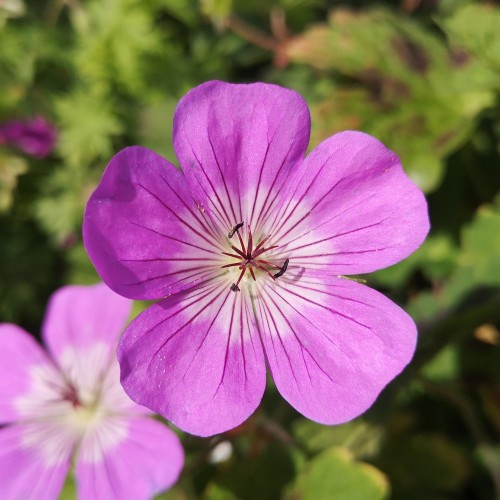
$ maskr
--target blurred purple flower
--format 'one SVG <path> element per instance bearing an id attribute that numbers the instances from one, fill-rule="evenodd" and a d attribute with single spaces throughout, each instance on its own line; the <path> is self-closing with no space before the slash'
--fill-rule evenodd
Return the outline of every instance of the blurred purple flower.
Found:
<path id="1" fill-rule="evenodd" d="M 50 154 L 54 147 L 57 136 L 57 131 L 55 127 L 41 116 L 38 116 L 27 120 L 13 120 L 0 125 L 0 145 L 5 144 L 19 149 L 29 155 L 39 158 L 43 158 Z"/>
<path id="2" fill-rule="evenodd" d="M 413 252 L 425 239 L 429 226 L 425 197 L 406 176 L 396 155 L 373 137 L 352 131 L 336 134 L 319 145 L 304 159 L 309 140 L 310 120 L 307 104 L 296 92 L 269 84 L 235 85 L 211 81 L 192 90 L 180 101 L 174 116 L 174 147 L 183 172 L 150 150 L 139 147 L 126 148 L 113 158 L 88 203 L 84 221 L 84 240 L 88 252 L 102 279 L 118 293 L 134 299 L 162 299 L 131 322 L 117 348 L 123 387 L 134 400 L 156 410 L 185 431 L 204 436 L 225 431 L 243 422 L 258 406 L 266 385 L 266 363 L 281 394 L 298 412 L 325 425 L 345 422 L 367 410 L 385 386 L 404 368 L 414 353 L 417 327 L 405 312 L 381 294 L 342 275 L 366 273 L 394 264 Z"/>
<path id="3" fill-rule="evenodd" d="M 146 499 L 176 482 L 183 463 L 183 451 L 177 436 L 164 425 L 148 417 L 146 408 L 136 405 L 127 397 L 119 383 L 119 369 L 115 354 L 116 343 L 130 312 L 131 302 L 118 296 L 103 284 L 89 287 L 69 286 L 58 290 L 51 298 L 43 327 L 43 337 L 48 348 L 47 354 L 30 335 L 16 325 L 0 323 L 0 424 L 6 425 L 0 429 L 0 499 L 57 499 L 70 466 L 74 464 L 79 499 Z"/>

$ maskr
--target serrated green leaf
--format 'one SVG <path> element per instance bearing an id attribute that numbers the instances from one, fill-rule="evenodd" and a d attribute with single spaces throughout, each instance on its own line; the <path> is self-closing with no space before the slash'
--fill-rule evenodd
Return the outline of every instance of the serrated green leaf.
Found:
<path id="1" fill-rule="evenodd" d="M 102 92 L 111 92 L 115 84 L 130 93 L 139 95 L 146 90 L 144 81 L 145 61 L 148 56 L 162 50 L 162 39 L 158 30 L 154 28 L 153 14 L 141 6 L 140 2 L 133 0 L 102 0 L 89 2 L 85 12 L 81 15 L 85 17 L 75 19 L 75 26 L 79 36 L 76 60 L 79 70 L 84 78 Z"/>
<path id="2" fill-rule="evenodd" d="M 444 291 L 444 297 L 447 303 L 454 304 L 463 298 L 466 293 L 477 287 L 500 287 L 500 196 L 497 196 L 496 201 L 490 205 L 485 205 L 479 208 L 474 219 L 462 232 L 462 250 L 458 258 L 456 271 L 451 277 Z"/>
<path id="3" fill-rule="evenodd" d="M 329 96 L 312 106 L 313 125 L 312 143 L 317 143 L 336 132 L 346 129 L 360 129 L 377 137 L 401 157 L 404 168 L 412 179 L 426 192 L 434 190 L 441 182 L 444 172 L 444 158 L 464 143 L 475 125 L 475 120 L 480 112 L 494 104 L 494 89 L 498 84 L 490 69 L 473 61 L 455 63 L 447 45 L 433 33 L 414 21 L 385 9 L 370 9 L 363 11 L 353 11 L 343 8 L 333 11 L 328 24 L 319 24 L 310 28 L 287 44 L 286 51 L 292 61 L 304 63 L 333 74 L 339 73 L 353 79 L 358 83 L 334 88 Z"/>
<path id="4" fill-rule="evenodd" d="M 108 159 L 112 152 L 112 139 L 122 132 L 123 128 L 110 102 L 104 96 L 79 89 L 68 95 L 57 100 L 55 104 L 55 108 L 60 128 L 60 134 L 58 144 L 58 149 L 67 162 L 73 165 L 87 166 L 100 157 Z"/>
<path id="5" fill-rule="evenodd" d="M 487 65 L 500 71 L 500 9 L 495 4 L 473 3 L 458 8 L 448 17 L 446 17 L 439 22 L 454 43 L 468 50 L 472 55 L 476 57 Z"/>

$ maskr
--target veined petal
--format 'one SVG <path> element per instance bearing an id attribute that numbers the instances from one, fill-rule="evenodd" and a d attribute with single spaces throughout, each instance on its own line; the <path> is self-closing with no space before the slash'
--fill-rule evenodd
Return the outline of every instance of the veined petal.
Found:
<path id="1" fill-rule="evenodd" d="M 20 419 L 37 417 L 55 411 L 53 404 L 59 397 L 60 389 L 65 386 L 61 375 L 46 355 L 41 347 L 30 334 L 13 324 L 0 324 L 0 424 L 12 422 Z"/>
<path id="2" fill-rule="evenodd" d="M 49 302 L 42 330 L 43 338 L 53 357 L 62 367 L 67 372 L 71 372 L 78 364 L 82 364 L 84 370 L 92 372 L 97 376 L 107 370 L 110 360 L 114 357 L 118 339 L 123 330 L 131 311 L 132 302 L 116 294 L 104 284 L 100 283 L 92 286 L 70 286 L 62 287 L 53 294 Z M 101 353 L 90 357 L 67 355 L 68 351 L 83 351 L 87 353 L 94 349 L 94 345 L 99 345 Z"/>
<path id="3" fill-rule="evenodd" d="M 220 266 L 211 262 L 220 260 L 220 250 L 216 242 L 220 235 L 205 212 L 197 207 L 187 190 L 186 181 L 183 174 L 165 159 L 145 148 L 131 147 L 121 151 L 109 163 L 99 185 L 90 198 L 85 211 L 83 234 L 86 249 L 93 263 L 104 282 L 119 294 L 135 299 L 158 299 L 188 287 L 211 276 Z"/>
<path id="4" fill-rule="evenodd" d="M 100 387 L 100 406 L 108 413 L 125 415 L 143 415 L 152 414 L 151 410 L 134 402 L 125 392 L 120 382 L 120 368 L 115 355 L 104 378 Z"/>
<path id="5" fill-rule="evenodd" d="M 270 84 L 258 83 L 245 85 L 213 81 L 198 86 L 181 99 L 177 107 L 174 118 L 174 145 L 176 153 L 196 200 L 209 209 L 227 231 L 242 220 L 257 231 L 263 217 L 283 201 L 278 194 L 293 172 L 296 165 L 302 161 L 308 144 L 310 131 L 310 118 L 307 106 L 302 97 L 294 91 Z"/>
<path id="6" fill-rule="evenodd" d="M 299 279 L 291 273 L 265 290 L 256 302 L 256 309 L 260 319 L 260 328 L 268 363 L 278 390 L 291 405 L 308 418 L 324 424 L 339 424 L 352 419 L 368 409 L 385 386 L 402 371 L 412 357 L 415 348 L 417 331 L 412 319 L 400 308 L 381 294 L 365 286 L 346 279 L 331 278 L 327 281 L 303 276 Z"/>
<path id="7" fill-rule="evenodd" d="M 260 341 L 254 328 L 252 307 L 248 293 L 232 292 L 224 281 L 224 285 L 210 284 L 193 291 L 176 294 L 152 306 L 132 321 L 122 337 L 118 350 L 118 357 L 121 367 L 122 384 L 128 394 L 137 402 L 146 406 L 159 413 L 185 431 L 202 436 L 207 436 L 223 432 L 240 424 L 257 408 L 265 389 L 265 365 Z"/>
<path id="8" fill-rule="evenodd" d="M 322 143 L 310 153 L 301 167 L 301 174 L 291 188 L 290 200 L 276 218 L 271 230 L 276 238 L 283 241 L 282 250 L 289 254 L 295 265 L 338 274 L 354 274 L 371 272 L 396 263 L 416 250 L 426 237 L 429 227 L 426 201 L 422 193 L 405 174 L 396 155 L 375 138 L 360 132 L 348 131 L 334 135 Z"/>
<path id="9" fill-rule="evenodd" d="M 96 427 L 94 431 L 86 435 L 80 448 L 76 468 L 76 474 L 78 485 L 78 495 L 81 500 L 92 500 L 102 498 L 108 500 L 146 500 L 175 483 L 183 466 L 184 458 L 183 450 L 178 438 L 168 427 L 149 418 L 122 418 L 115 418 L 110 428 Z M 109 439 L 113 426 L 122 429 L 124 433 L 118 441 Z"/>
<path id="10" fill-rule="evenodd" d="M 70 463 L 70 458 L 74 445 L 73 437 L 61 433 L 58 426 L 47 423 L 26 423 L 18 425 L 11 425 L 0 429 L 0 498 L 7 500 L 55 500 L 59 497 Z"/>

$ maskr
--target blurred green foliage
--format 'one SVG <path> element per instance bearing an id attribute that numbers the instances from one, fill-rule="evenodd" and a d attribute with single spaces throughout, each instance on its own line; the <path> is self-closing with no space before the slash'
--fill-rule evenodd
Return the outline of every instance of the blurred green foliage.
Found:
<path id="1" fill-rule="evenodd" d="M 311 146 L 341 129 L 359 129 L 377 136 L 400 155 L 407 173 L 428 193 L 432 232 L 420 250 L 402 263 L 364 278 L 406 308 L 420 324 L 420 342 L 413 364 L 385 391 L 367 415 L 343 426 L 327 427 L 310 422 L 293 411 L 270 385 L 260 409 L 245 425 L 210 441 L 182 435 L 187 454 L 186 469 L 179 483 L 159 499 L 383 499 L 489 499 L 500 495 L 500 7 L 493 1 L 443 0 L 342 1 L 314 0 L 29 0 L 0 0 L 0 122 L 42 114 L 60 130 L 56 150 L 43 161 L 0 145 L 0 320 L 15 322 L 37 333 L 48 295 L 63 283 L 89 283 L 98 279 L 83 249 L 80 233 L 84 206 L 112 154 L 131 143 L 150 147 L 175 162 L 171 141 L 172 116 L 177 100 L 191 87 L 212 78 L 240 82 L 262 80 L 281 84 L 301 92 L 311 108 L 313 128 Z M 232 456 L 222 461 L 214 460 L 214 451 L 221 440 L 232 444 Z M 69 480 L 62 498 L 74 498 L 74 485 Z M 136 313 L 145 306 L 137 302 Z"/>

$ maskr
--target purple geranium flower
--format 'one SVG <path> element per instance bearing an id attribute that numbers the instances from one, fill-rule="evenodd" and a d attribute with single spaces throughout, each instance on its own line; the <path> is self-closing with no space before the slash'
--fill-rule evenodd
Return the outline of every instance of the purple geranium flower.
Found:
<path id="1" fill-rule="evenodd" d="M 56 127 L 40 116 L 35 117 L 24 121 L 18 120 L 13 120 L 0 125 L 0 145 L 5 144 L 9 145 L 18 149 L 29 155 L 39 158 L 43 158 L 50 154 L 54 147 L 57 137 Z"/>
<path id="2" fill-rule="evenodd" d="M 266 362 L 280 393 L 297 411 L 314 420 L 329 425 L 348 421 L 367 409 L 387 383 L 403 369 L 414 353 L 416 326 L 405 312 L 381 294 L 342 275 L 370 272 L 396 263 L 417 249 L 430 229 L 424 195 L 406 176 L 396 155 L 373 137 L 352 131 L 336 134 L 319 145 L 304 159 L 309 140 L 310 120 L 307 104 L 296 92 L 269 84 L 236 85 L 211 81 L 192 90 L 180 101 L 174 116 L 174 145 L 182 172 L 153 152 L 141 147 L 126 148 L 112 159 L 87 206 L 84 223 L 84 238 L 87 251 L 104 281 L 117 292 L 133 299 L 163 299 L 136 318 L 126 330 L 118 347 L 122 384 L 132 399 L 153 409 L 190 433 L 206 436 L 225 431 L 243 422 L 258 406 L 266 385 Z"/>
<path id="3" fill-rule="evenodd" d="M 12 324 L 0 324 L 0 424 L 6 425 L 0 429 L 0 499 L 56 499 L 61 491 L 70 463 L 74 462 L 79 499 L 146 499 L 175 483 L 183 464 L 183 451 L 177 436 L 164 425 L 148 417 L 146 409 L 135 404 L 127 397 L 119 383 L 119 369 L 115 354 L 118 337 L 130 313 L 131 302 L 118 296 L 103 284 L 90 287 L 70 286 L 58 290 L 51 299 L 42 332 L 49 351 L 48 355 L 27 332 Z"/>

